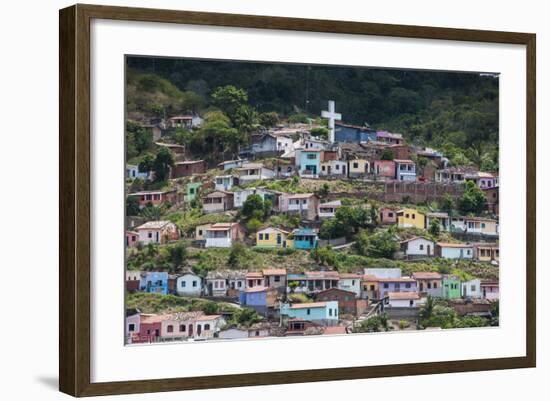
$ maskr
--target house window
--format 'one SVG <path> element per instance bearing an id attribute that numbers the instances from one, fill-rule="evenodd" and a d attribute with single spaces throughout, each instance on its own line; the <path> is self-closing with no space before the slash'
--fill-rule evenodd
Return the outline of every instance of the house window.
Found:
<path id="1" fill-rule="evenodd" d="M 181 286 L 182 288 L 186 287 L 186 282 L 185 281 L 181 281 Z"/>
<path id="2" fill-rule="evenodd" d="M 260 334 L 259 330 L 255 331 L 255 336 L 259 336 Z"/>
<path id="3" fill-rule="evenodd" d="M 274 282 L 279 282 L 281 281 L 281 277 L 279 276 L 274 276 Z"/>
<path id="4" fill-rule="evenodd" d="M 468 250 L 466 250 L 466 254 L 469 255 L 471 254 L 471 252 L 468 248 Z"/>
<path id="5" fill-rule="evenodd" d="M 471 285 L 471 291 L 474 292 L 476 291 L 476 286 L 475 285 Z"/>
<path id="6" fill-rule="evenodd" d="M 433 288 L 436 289 L 437 289 L 437 282 L 434 282 L 433 284 Z"/>
<path id="7" fill-rule="evenodd" d="M 405 214 L 405 218 L 409 218 L 411 216 L 409 214 Z"/>
<path id="8" fill-rule="evenodd" d="M 205 324 L 204 327 L 205 330 L 210 330 L 210 324 Z"/>
<path id="9" fill-rule="evenodd" d="M 340 165 L 337 165 L 335 166 L 336 170 L 340 170 Z"/>
<path id="10" fill-rule="evenodd" d="M 129 332 L 134 332 L 135 330 L 135 324 L 129 324 L 128 329 Z"/>
<path id="11" fill-rule="evenodd" d="M 240 281 L 237 282 L 237 286 L 239 289 L 242 285 L 242 282 Z"/>
<path id="12" fill-rule="evenodd" d="M 388 289 L 389 288 L 389 284 L 388 283 L 384 283 L 384 289 Z"/>
<path id="13" fill-rule="evenodd" d="M 316 154 L 308 154 L 307 157 L 307 159 L 313 160 L 316 159 Z"/>
<path id="14" fill-rule="evenodd" d="M 432 288 L 432 285 L 429 281 L 427 284 L 427 288 L 430 289 Z"/>
<path id="15" fill-rule="evenodd" d="M 259 240 L 263 240 L 264 238 L 263 239 L 264 235 L 263 234 L 259 234 Z"/>
<path id="16" fill-rule="evenodd" d="M 329 309 L 329 316 L 332 316 L 332 309 Z"/>
<path id="17" fill-rule="evenodd" d="M 420 251 L 424 250 L 424 245 L 422 244 L 419 245 L 419 250 L 422 250 Z"/>
<path id="18" fill-rule="evenodd" d="M 353 168 L 358 168 L 359 166 L 357 162 L 354 162 L 353 164 Z"/>
<path id="19" fill-rule="evenodd" d="M 192 283 L 193 288 L 194 287 L 197 287 L 197 282 L 195 279 Z"/>
<path id="20" fill-rule="evenodd" d="M 265 235 L 265 239 L 266 241 L 269 240 L 269 235 L 267 232 Z"/>
<path id="21" fill-rule="evenodd" d="M 153 235 L 152 232 L 148 232 L 148 238 L 152 238 Z"/>
<path id="22" fill-rule="evenodd" d="M 198 235 L 201 236 L 203 235 L 203 230 L 202 229 L 198 231 Z"/>
<path id="23" fill-rule="evenodd" d="M 485 223 L 481 223 L 481 228 L 484 229 L 486 228 L 486 224 Z"/>
<path id="24" fill-rule="evenodd" d="M 389 218 L 393 218 L 394 216 L 392 212 L 389 212 L 388 215 Z"/>
<path id="25" fill-rule="evenodd" d="M 370 285 L 370 291 L 374 291 L 375 290 L 375 286 L 374 285 Z"/>
<path id="26" fill-rule="evenodd" d="M 412 214 L 412 219 L 415 219 L 415 214 Z"/>
<path id="27" fill-rule="evenodd" d="M 167 332 L 169 333 L 173 333 L 174 329 L 173 325 L 168 325 L 167 328 Z"/>
<path id="28" fill-rule="evenodd" d="M 407 289 L 411 288 L 411 283 L 406 283 L 405 286 L 405 288 L 409 288 Z"/>
<path id="29" fill-rule="evenodd" d="M 181 332 L 185 332 L 186 330 L 186 326 L 185 324 L 181 324 L 179 327 L 179 331 Z"/>
<path id="30" fill-rule="evenodd" d="M 326 167 L 324 164 L 322 167 L 322 171 L 326 171 Z"/>
<path id="31" fill-rule="evenodd" d="M 395 283 L 394 289 L 395 288 L 397 290 L 401 289 L 400 288 L 400 283 Z"/>
<path id="32" fill-rule="evenodd" d="M 308 316 L 309 315 L 311 314 L 311 310 L 309 309 L 308 308 L 306 312 Z"/>

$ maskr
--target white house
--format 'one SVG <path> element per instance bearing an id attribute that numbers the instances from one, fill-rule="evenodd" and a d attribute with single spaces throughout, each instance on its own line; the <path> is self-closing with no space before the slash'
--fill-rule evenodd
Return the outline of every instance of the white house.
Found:
<path id="1" fill-rule="evenodd" d="M 324 218 L 330 218 L 335 217 L 336 210 L 340 207 L 341 207 L 341 202 L 340 200 L 336 200 L 330 202 L 319 204 L 318 209 L 318 214 L 319 218 L 323 219 Z"/>
<path id="2" fill-rule="evenodd" d="M 205 229 L 205 236 L 206 240 L 205 245 L 206 248 L 215 247 L 228 248 L 232 246 L 233 241 L 244 240 L 245 234 L 243 227 L 238 223 L 216 223 Z"/>
<path id="3" fill-rule="evenodd" d="M 162 244 L 168 242 L 168 241 L 177 239 L 179 237 L 179 233 L 176 225 L 169 221 L 150 221 L 136 228 L 136 230 L 139 234 L 139 241 L 146 245 L 150 243 Z"/>
<path id="4" fill-rule="evenodd" d="M 197 297 L 201 295 L 202 289 L 202 281 L 201 277 L 191 272 L 187 272 L 180 276 L 176 280 L 176 293 L 181 296 Z"/>
<path id="5" fill-rule="evenodd" d="M 415 308 L 419 306 L 421 302 L 421 299 L 418 293 L 410 291 L 412 292 L 388 292 L 388 304 L 390 307 L 409 308 Z"/>
<path id="6" fill-rule="evenodd" d="M 238 159 L 236 160 L 232 160 L 224 161 L 218 164 L 218 167 L 224 170 L 228 170 L 241 167 L 243 164 L 248 163 L 248 159 Z"/>
<path id="7" fill-rule="evenodd" d="M 239 182 L 247 182 L 266 179 L 273 178 L 276 173 L 271 169 L 266 168 L 262 163 L 245 163 L 240 167 L 235 170 L 239 177 Z"/>
<path id="8" fill-rule="evenodd" d="M 231 175 L 219 175 L 221 176 L 216 176 L 214 177 L 215 189 L 219 191 L 226 191 L 239 184 L 239 180 L 238 177 Z"/>
<path id="9" fill-rule="evenodd" d="M 149 172 L 140 172 L 138 166 L 136 165 L 132 165 L 128 164 L 127 166 L 126 164 L 126 170 L 127 178 L 132 179 L 138 178 L 141 179 L 145 180 L 149 178 Z"/>
<path id="10" fill-rule="evenodd" d="M 206 291 L 207 295 L 214 296 L 226 296 L 228 288 L 227 283 L 227 276 L 226 272 L 210 271 L 206 277 Z"/>
<path id="11" fill-rule="evenodd" d="M 444 243 L 440 242 L 436 244 L 436 250 L 435 255 L 446 259 L 472 259 L 474 254 L 474 249 L 472 245 L 459 243 Z"/>
<path id="12" fill-rule="evenodd" d="M 339 278 L 338 284 L 338 288 L 347 291 L 354 292 L 358 298 L 361 296 L 361 278 L 362 278 L 360 274 L 348 273 L 340 273 Z"/>
<path id="13" fill-rule="evenodd" d="M 272 208 L 276 211 L 277 201 L 277 194 L 274 192 L 266 189 L 258 188 L 245 188 L 247 189 L 239 190 L 234 192 L 234 207 L 238 208 L 242 208 L 247 199 L 251 195 L 259 195 L 263 201 L 270 200 L 272 203 Z"/>
<path id="14" fill-rule="evenodd" d="M 427 257 L 434 256 L 434 242 L 424 237 L 417 236 L 401 242 L 401 248 L 404 252 L 407 257 Z"/>
<path id="15" fill-rule="evenodd" d="M 338 160 L 329 160 L 321 163 L 321 167 L 320 176 L 339 176 L 346 177 L 348 172 L 347 167 L 347 162 Z"/>
<path id="16" fill-rule="evenodd" d="M 226 324 L 225 319 L 220 315 L 204 315 L 196 318 L 195 329 L 195 333 L 194 340 L 206 340 L 214 338 L 220 332 L 222 327 Z"/>
<path id="17" fill-rule="evenodd" d="M 481 298 L 482 294 L 481 289 L 481 280 L 479 279 L 473 279 L 469 281 L 467 281 L 462 283 L 462 290 L 461 292 L 463 297 L 477 298 Z"/>

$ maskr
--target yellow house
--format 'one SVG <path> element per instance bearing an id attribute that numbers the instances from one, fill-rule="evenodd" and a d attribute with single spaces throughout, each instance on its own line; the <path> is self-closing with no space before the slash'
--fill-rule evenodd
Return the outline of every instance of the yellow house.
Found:
<path id="1" fill-rule="evenodd" d="M 425 229 L 425 215 L 414 209 L 409 208 L 405 208 L 396 212 L 397 217 L 397 221 L 398 227 L 404 228 L 417 227 L 415 228 Z"/>
<path id="2" fill-rule="evenodd" d="M 269 227 L 256 232 L 256 246 L 260 247 L 275 248 L 292 248 L 292 240 L 287 238 L 290 232 L 276 228 Z"/>
<path id="3" fill-rule="evenodd" d="M 350 177 L 360 177 L 365 175 L 369 173 L 370 169 L 370 162 L 364 159 L 354 159 L 348 161 L 348 165 L 349 165 L 348 169 Z"/>

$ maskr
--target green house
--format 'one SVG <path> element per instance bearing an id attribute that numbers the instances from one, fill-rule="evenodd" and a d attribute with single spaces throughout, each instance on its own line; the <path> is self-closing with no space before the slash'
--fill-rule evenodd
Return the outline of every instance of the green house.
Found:
<path id="1" fill-rule="evenodd" d="M 461 282 L 457 277 L 453 276 L 444 276 L 442 280 L 442 294 L 443 298 L 448 299 L 455 299 L 461 297 Z"/>
<path id="2" fill-rule="evenodd" d="M 187 184 L 186 189 L 186 196 L 185 200 L 188 202 L 192 202 L 195 199 L 202 184 L 201 182 L 191 182 Z"/>

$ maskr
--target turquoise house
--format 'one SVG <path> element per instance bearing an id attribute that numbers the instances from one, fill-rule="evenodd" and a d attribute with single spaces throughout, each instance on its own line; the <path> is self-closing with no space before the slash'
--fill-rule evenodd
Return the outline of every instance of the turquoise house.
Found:
<path id="1" fill-rule="evenodd" d="M 281 305 L 280 313 L 290 319 L 301 319 L 311 321 L 319 321 L 329 323 L 337 323 L 339 318 L 338 301 L 327 301 L 325 302 L 319 302 L 295 304 L 292 305 L 286 304 Z"/>
<path id="2" fill-rule="evenodd" d="M 191 182 L 187 184 L 186 189 L 186 200 L 187 202 L 191 202 L 195 200 L 197 196 L 199 190 L 203 183 L 199 182 Z"/>
<path id="3" fill-rule="evenodd" d="M 452 276 L 444 276 L 442 280 L 442 294 L 443 298 L 448 299 L 456 299 L 461 297 L 461 284 L 460 280 L 456 277 Z"/>
<path id="4" fill-rule="evenodd" d="M 164 295 L 168 294 L 168 272 L 147 272 L 141 275 L 140 284 L 140 290 L 144 292 L 164 294 Z"/>
<path id="5" fill-rule="evenodd" d="M 299 153 L 299 172 L 300 176 L 304 175 L 311 176 L 316 176 L 320 173 L 321 159 L 321 150 L 317 149 L 310 150 L 301 150 Z"/>
<path id="6" fill-rule="evenodd" d="M 295 249 L 311 250 L 317 247 L 318 237 L 316 231 L 310 228 L 302 228 L 293 230 L 293 245 Z"/>

